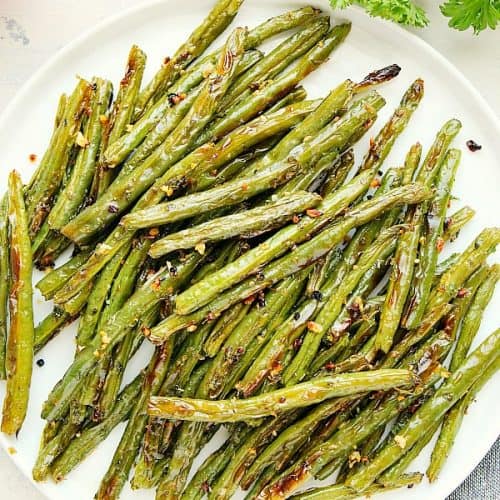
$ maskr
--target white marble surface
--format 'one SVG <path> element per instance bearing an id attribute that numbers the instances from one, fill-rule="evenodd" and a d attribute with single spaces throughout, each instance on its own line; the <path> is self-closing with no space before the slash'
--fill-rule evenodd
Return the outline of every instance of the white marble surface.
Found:
<path id="1" fill-rule="evenodd" d="M 87 0 L 83 2 L 79 0 L 0 0 L 0 112 L 6 106 L 21 86 L 42 64 L 60 48 L 104 18 L 139 3 L 143 0 Z M 431 23 L 429 27 L 415 32 L 444 55 L 462 71 L 490 103 L 494 111 L 500 116 L 500 30 L 485 32 L 477 38 L 470 33 L 461 33 L 448 29 L 445 18 L 440 15 L 436 1 L 426 0 L 420 2 L 429 12 Z M 0 449 L 0 499 L 41 500 L 42 496 L 14 466 L 4 452 Z"/>

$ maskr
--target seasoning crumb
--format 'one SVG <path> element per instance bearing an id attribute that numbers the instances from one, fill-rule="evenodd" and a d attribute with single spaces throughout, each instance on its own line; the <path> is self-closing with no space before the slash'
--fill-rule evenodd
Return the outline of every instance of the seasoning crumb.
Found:
<path id="1" fill-rule="evenodd" d="M 322 293 L 318 290 L 314 290 L 312 293 L 312 298 L 315 300 L 320 301 L 324 298 L 323 297 Z"/>
<path id="2" fill-rule="evenodd" d="M 442 250 L 443 250 L 445 242 L 443 238 L 439 237 L 436 242 L 436 248 L 439 254 Z"/>
<path id="3" fill-rule="evenodd" d="M 13 455 L 17 453 L 17 452 L 16 448 L 12 447 L 8 447 L 8 450 L 9 454 Z"/>
<path id="4" fill-rule="evenodd" d="M 81 131 L 78 131 L 75 141 L 77 145 L 83 148 L 87 147 L 89 144 L 89 140 L 83 135 Z"/>
<path id="5" fill-rule="evenodd" d="M 473 140 L 468 140 L 466 143 L 466 144 L 468 148 L 471 152 L 475 152 L 481 150 L 482 148 L 482 146 L 477 143 Z"/>
<path id="6" fill-rule="evenodd" d="M 355 464 L 360 462 L 361 460 L 361 455 L 359 451 L 355 450 L 349 455 L 348 460 L 348 464 L 349 468 L 352 468 Z"/>
<path id="7" fill-rule="evenodd" d="M 42 367 L 44 366 L 45 362 L 44 360 L 40 358 L 40 360 L 39 358 L 36 362 L 37 366 Z"/>
<path id="8" fill-rule="evenodd" d="M 322 212 L 316 209 L 307 209 L 306 212 L 307 215 L 312 218 L 316 218 L 321 216 L 322 214 Z"/>
<path id="9" fill-rule="evenodd" d="M 394 440 L 399 447 L 403 449 L 406 447 L 406 440 L 404 437 L 397 435 L 394 438 Z"/>
<path id="10" fill-rule="evenodd" d="M 298 215 L 294 214 L 292 218 L 292 222 L 295 224 L 299 223 L 300 219 Z"/>
<path id="11" fill-rule="evenodd" d="M 370 187 L 375 188 L 379 187 L 381 184 L 381 182 L 379 178 L 375 178 L 371 181 L 370 186 Z"/>
<path id="12" fill-rule="evenodd" d="M 298 311 L 294 313 L 293 318 L 296 321 L 300 319 L 300 314 Z"/>
<path id="13" fill-rule="evenodd" d="M 468 295 L 468 291 L 467 288 L 460 288 L 457 293 L 457 297 L 460 298 L 462 298 Z"/>
<path id="14" fill-rule="evenodd" d="M 172 196 L 172 195 L 174 191 L 173 188 L 169 185 L 165 185 L 167 186 L 162 186 L 161 189 L 167 196 L 168 197 Z"/>
<path id="15" fill-rule="evenodd" d="M 321 326 L 320 324 L 313 321 L 308 321 L 307 324 L 307 329 L 315 333 L 320 333 L 321 331 Z"/>
<path id="16" fill-rule="evenodd" d="M 188 332 L 193 332 L 197 330 L 197 325 L 193 324 L 194 325 L 191 325 L 186 328 Z"/>
<path id="17" fill-rule="evenodd" d="M 201 242 L 202 243 L 198 243 L 195 247 L 195 249 L 200 255 L 204 255 L 206 248 L 206 247 L 205 243 Z"/>
<path id="18" fill-rule="evenodd" d="M 29 159 L 31 162 L 35 162 L 37 158 L 37 155 L 33 153 L 29 155 Z"/>

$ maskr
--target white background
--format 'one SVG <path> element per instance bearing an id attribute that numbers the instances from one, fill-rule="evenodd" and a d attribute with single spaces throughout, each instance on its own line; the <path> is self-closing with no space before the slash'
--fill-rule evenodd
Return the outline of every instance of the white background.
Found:
<path id="1" fill-rule="evenodd" d="M 83 2 L 75 0 L 0 0 L 0 112 L 4 108 L 22 84 L 53 54 L 61 47 L 102 19 L 137 4 L 142 0 L 87 0 Z M 440 14 L 437 6 L 439 2 L 427 0 L 418 2 L 428 11 L 431 22 L 430 27 L 415 32 L 443 54 L 465 74 L 489 102 L 496 113 L 500 116 L 500 32 L 484 32 L 478 38 L 469 33 L 460 33 L 449 29 L 446 24 L 446 19 Z M 13 498 L 20 500 L 41 500 L 42 497 L 14 466 L 0 448 L 0 498 L 9 500 Z"/>

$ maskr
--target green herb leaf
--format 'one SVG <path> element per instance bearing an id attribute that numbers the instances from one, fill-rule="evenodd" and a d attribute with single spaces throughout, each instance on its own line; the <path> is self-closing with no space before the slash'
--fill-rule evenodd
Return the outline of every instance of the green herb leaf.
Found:
<path id="1" fill-rule="evenodd" d="M 500 20 L 500 0 L 448 0 L 440 7 L 442 14 L 450 18 L 449 22 L 449 26 L 462 31 L 466 30 L 472 27 L 475 34 L 487 28 L 495 29 Z"/>
<path id="2" fill-rule="evenodd" d="M 424 27 L 428 25 L 429 21 L 424 10 L 409 0 L 356 0 L 352 1 L 346 0 L 330 0 L 332 7 L 343 9 L 355 3 L 365 9 L 371 16 L 379 17 L 405 25 L 416 27 Z"/>

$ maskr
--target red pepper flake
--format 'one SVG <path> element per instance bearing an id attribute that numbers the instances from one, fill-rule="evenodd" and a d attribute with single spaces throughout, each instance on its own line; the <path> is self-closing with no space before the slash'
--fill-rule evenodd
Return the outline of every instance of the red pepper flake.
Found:
<path id="1" fill-rule="evenodd" d="M 29 159 L 31 162 L 35 162 L 37 158 L 37 155 L 33 153 L 29 155 Z"/>
<path id="2" fill-rule="evenodd" d="M 322 212 L 316 209 L 307 209 L 306 212 L 307 215 L 312 218 L 316 218 L 321 216 L 322 214 Z"/>
<path id="3" fill-rule="evenodd" d="M 298 350 L 301 346 L 303 342 L 302 339 L 303 338 L 298 337 L 300 338 L 295 339 L 293 343 L 293 346 L 294 350 Z"/>
<path id="4" fill-rule="evenodd" d="M 469 292 L 467 288 L 460 288 L 457 293 L 457 297 L 459 298 L 463 298 L 467 296 Z"/>
<path id="5" fill-rule="evenodd" d="M 164 66 L 165 65 L 168 64 L 171 60 L 172 59 L 168 56 L 166 56 L 163 61 Z"/>
<path id="6" fill-rule="evenodd" d="M 443 238 L 439 237 L 436 242 L 436 248 L 438 252 L 441 252 L 443 250 L 445 242 Z"/>
<path id="7" fill-rule="evenodd" d="M 321 325 L 313 321 L 308 321 L 307 324 L 307 329 L 315 333 L 317 333 L 321 332 Z"/>
<path id="8" fill-rule="evenodd" d="M 331 361 L 330 361 L 325 364 L 325 369 L 328 371 L 333 371 L 335 368 L 335 364 Z"/>
<path id="9" fill-rule="evenodd" d="M 248 297 L 243 300 L 243 303 L 249 305 L 247 304 L 252 304 L 255 299 L 255 295 L 252 295 Z"/>
<path id="10" fill-rule="evenodd" d="M 149 235 L 154 237 L 159 235 L 159 229 L 156 227 L 149 229 Z"/>
<path id="11" fill-rule="evenodd" d="M 243 191 L 247 191 L 248 189 L 248 184 L 244 183 L 242 185 L 242 189 Z"/>
<path id="12" fill-rule="evenodd" d="M 161 283 L 160 279 L 158 278 L 154 280 L 152 284 L 152 289 L 156 291 L 158 291 L 160 289 Z"/>
<path id="13" fill-rule="evenodd" d="M 142 334 L 146 337 L 149 337 L 151 333 L 151 329 L 145 326 L 142 326 L 141 329 Z"/>
<path id="14" fill-rule="evenodd" d="M 381 182 L 379 178 L 377 177 L 371 181 L 370 185 L 372 188 L 376 188 L 380 186 L 381 184 Z"/>
<path id="15" fill-rule="evenodd" d="M 481 150 L 482 148 L 482 146 L 477 143 L 473 140 L 468 140 L 466 143 L 466 144 L 468 148 L 471 152 L 475 152 Z"/>
<path id="16" fill-rule="evenodd" d="M 206 319 L 208 320 L 206 321 L 211 321 L 215 319 L 216 317 L 216 315 L 212 312 L 210 311 L 207 315 Z"/>
<path id="17" fill-rule="evenodd" d="M 211 488 L 208 483 L 209 482 L 205 481 L 201 484 L 201 490 L 202 488 L 203 492 L 209 494 L 207 493 L 211 492 Z"/>
<path id="18" fill-rule="evenodd" d="M 295 224 L 299 223 L 300 219 L 298 215 L 294 214 L 292 218 L 292 222 Z"/>

